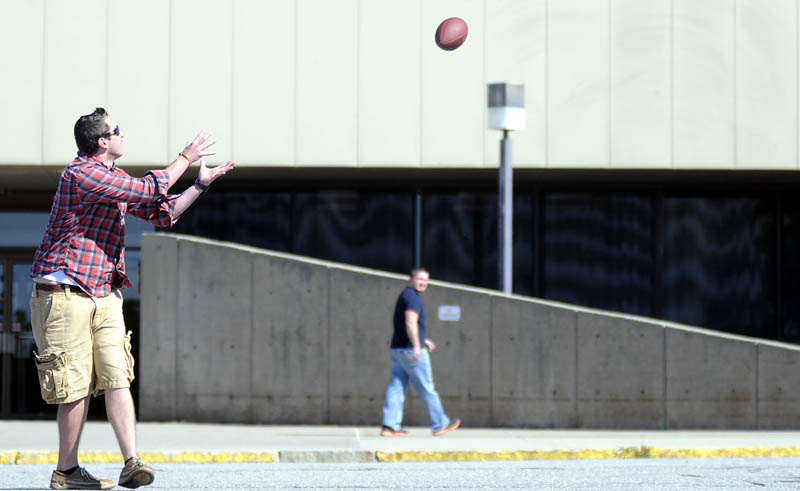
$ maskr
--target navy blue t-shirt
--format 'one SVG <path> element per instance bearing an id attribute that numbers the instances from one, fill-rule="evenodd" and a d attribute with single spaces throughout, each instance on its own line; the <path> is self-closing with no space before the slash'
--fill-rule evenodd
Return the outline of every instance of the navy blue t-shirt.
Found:
<path id="1" fill-rule="evenodd" d="M 412 310 L 419 313 L 419 335 L 420 345 L 424 347 L 424 342 L 426 338 L 425 323 L 425 309 L 420 295 L 412 287 L 406 287 L 398 298 L 394 313 L 394 332 L 391 344 L 391 348 L 414 348 L 408 336 L 405 325 L 405 310 Z"/>

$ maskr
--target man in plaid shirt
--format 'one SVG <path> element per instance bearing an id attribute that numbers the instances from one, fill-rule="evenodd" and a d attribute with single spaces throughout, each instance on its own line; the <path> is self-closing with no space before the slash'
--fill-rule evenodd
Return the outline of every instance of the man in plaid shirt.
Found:
<path id="1" fill-rule="evenodd" d="M 214 168 L 207 168 L 202 158 L 216 153 L 208 149 L 215 143 L 208 131 L 201 131 L 165 169 L 150 171 L 142 178 L 133 178 L 114 164 L 123 154 L 123 133 L 103 108 L 97 108 L 94 112 L 77 119 L 74 132 L 79 154 L 62 172 L 42 243 L 36 252 L 31 272 L 35 285 L 31 300 L 32 326 L 37 348 L 35 355 L 42 396 L 46 402 L 58 405 L 59 454 L 57 468 L 51 476 L 51 489 L 111 489 L 115 482 L 94 477 L 78 465 L 78 445 L 88 411 L 90 396 L 105 395 L 106 410 L 125 460 L 118 485 L 133 488 L 153 483 L 154 471 L 136 456 L 135 410 L 130 391 L 134 362 L 130 346 L 131 332 L 126 332 L 123 318 L 121 289 L 133 286 L 124 273 L 125 217 L 128 213 L 161 227 L 171 226 L 214 180 L 231 170 L 235 164 L 231 160 Z M 167 195 L 168 191 L 193 162 L 199 162 L 198 178 L 193 185 L 179 195 Z"/>

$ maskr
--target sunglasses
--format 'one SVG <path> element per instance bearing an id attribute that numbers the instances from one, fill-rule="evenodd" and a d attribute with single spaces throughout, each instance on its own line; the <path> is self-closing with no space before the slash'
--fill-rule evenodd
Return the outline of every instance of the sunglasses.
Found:
<path id="1" fill-rule="evenodd" d="M 117 135 L 117 137 L 120 133 L 120 130 L 119 125 L 116 125 L 113 130 L 110 130 L 105 133 L 104 134 L 105 137 L 109 137 L 113 135 Z"/>

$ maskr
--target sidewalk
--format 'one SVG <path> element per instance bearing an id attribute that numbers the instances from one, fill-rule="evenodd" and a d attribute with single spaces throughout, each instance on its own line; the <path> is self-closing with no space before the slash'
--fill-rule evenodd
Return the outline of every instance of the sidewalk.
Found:
<path id="1" fill-rule="evenodd" d="M 410 437 L 380 437 L 379 426 L 306 426 L 179 423 L 145 423 L 137 425 L 139 455 L 147 462 L 377 462 L 480 460 L 527 460 L 550 459 L 769 456 L 800 456 L 800 431 L 687 431 L 577 430 L 463 428 L 439 437 L 433 437 L 428 427 L 410 427 Z M 54 421 L 30 421 L 0 420 L 0 464 L 55 463 L 57 458 L 57 429 Z M 118 463 L 121 459 L 111 425 L 106 422 L 88 422 L 81 437 L 81 463 Z"/>

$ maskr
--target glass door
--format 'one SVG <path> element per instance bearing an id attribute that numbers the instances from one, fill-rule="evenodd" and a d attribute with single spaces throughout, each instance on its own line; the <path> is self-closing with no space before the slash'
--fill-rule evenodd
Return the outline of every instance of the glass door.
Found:
<path id="1" fill-rule="evenodd" d="M 11 382 L 10 363 L 10 356 L 8 356 L 10 342 L 7 338 L 6 331 L 7 318 L 6 293 L 6 264 L 0 261 L 0 417 L 8 417 L 10 410 L 10 386 Z"/>
<path id="2" fill-rule="evenodd" d="M 47 405 L 41 398 L 39 387 L 38 376 L 32 354 L 36 347 L 31 328 L 31 315 L 29 302 L 33 286 L 33 282 L 29 275 L 32 258 L 22 263 L 16 262 L 12 263 L 12 289 L 11 302 L 14 321 L 12 328 L 16 336 L 16 344 L 14 354 L 12 372 L 14 376 L 12 380 L 12 413 L 18 417 L 40 417 L 55 413 L 55 407 Z"/>
<path id="3" fill-rule="evenodd" d="M 48 418 L 55 414 L 56 406 L 48 406 L 41 398 L 38 386 L 38 377 L 32 353 L 36 348 L 32 333 L 29 301 L 33 285 L 29 272 L 32 257 L 28 254 L 0 254 L 0 272 L 2 276 L 0 287 L 1 299 L 0 320 L 0 418 Z"/>
<path id="4" fill-rule="evenodd" d="M 49 212 L 5 212 L 0 210 L 0 285 L 0 419 L 23 418 L 52 419 L 57 411 L 57 405 L 48 405 L 41 398 L 37 372 L 32 353 L 36 349 L 31 329 L 31 319 L 29 302 L 33 284 L 29 272 L 36 248 L 40 242 L 49 218 Z M 153 226 L 132 217 L 127 221 L 126 248 L 127 274 L 134 284 L 138 285 L 139 263 L 141 259 L 141 237 L 143 233 L 154 231 Z M 135 357 L 138 352 L 139 296 L 136 287 L 124 291 L 123 313 L 127 328 L 136 332 L 132 341 Z M 90 404 L 89 419 L 105 419 L 105 406 L 102 399 Z M 138 383 L 134 382 L 132 388 L 133 401 L 138 401 Z M 134 369 L 137 374 L 138 365 Z"/>

